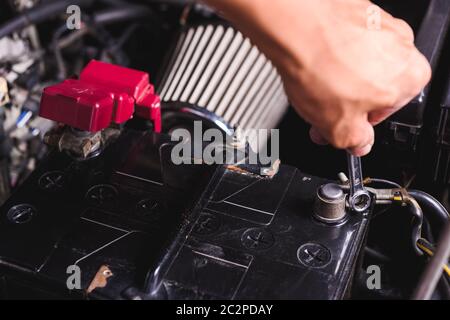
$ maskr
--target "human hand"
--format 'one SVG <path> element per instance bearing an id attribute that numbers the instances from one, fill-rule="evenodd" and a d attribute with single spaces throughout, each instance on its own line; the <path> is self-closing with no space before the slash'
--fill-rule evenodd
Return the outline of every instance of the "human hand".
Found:
<path id="1" fill-rule="evenodd" d="M 362 156 L 369 153 L 374 143 L 374 132 L 373 127 L 397 111 L 421 92 L 431 78 L 431 68 L 425 57 L 414 47 L 414 35 L 412 29 L 403 21 L 393 17 L 367 0 L 203 0 L 209 4 L 216 7 L 263 51 L 278 69 L 284 83 L 286 91 L 296 111 L 308 122 L 312 125 L 311 138 L 318 143 L 329 143 L 338 148 L 348 150 L 355 155 Z"/>

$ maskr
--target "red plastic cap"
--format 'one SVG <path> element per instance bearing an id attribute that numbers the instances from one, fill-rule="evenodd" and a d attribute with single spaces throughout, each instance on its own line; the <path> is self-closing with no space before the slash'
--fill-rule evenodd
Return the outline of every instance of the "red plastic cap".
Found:
<path id="1" fill-rule="evenodd" d="M 152 93 L 148 93 L 143 95 L 140 100 L 137 101 L 135 113 L 139 117 L 153 121 L 154 127 L 155 132 L 161 132 L 162 127 L 161 122 L 161 101 L 159 96 L 153 93 L 154 89 L 153 90 L 153 86 L 150 90 Z"/>
<path id="2" fill-rule="evenodd" d="M 45 88 L 41 99 L 40 116 L 46 118 L 69 125 L 82 130 L 95 132 L 108 127 L 112 122 L 121 123 L 129 119 L 133 113 L 134 107 L 134 101 L 126 94 L 115 93 L 94 85 L 81 82 L 78 80 L 67 80 L 59 84 Z"/>
<path id="3" fill-rule="evenodd" d="M 80 80 L 84 82 L 107 87 L 113 90 L 127 93 L 128 94 L 137 100 L 146 90 L 151 85 L 149 82 L 149 76 L 147 73 L 131 69 L 94 60 L 92 60 L 83 70 L 80 75 Z"/>
<path id="4" fill-rule="evenodd" d="M 154 121 L 155 131 L 160 132 L 161 128 L 160 99 L 154 92 L 154 88 L 149 82 L 149 77 L 147 73 L 97 61 L 93 60 L 88 65 L 81 73 L 79 80 L 67 80 L 59 84 L 48 87 L 43 92 L 40 109 L 40 116 L 83 130 L 94 132 L 107 128 L 112 122 L 120 124 L 132 118 L 136 106 L 136 115 Z"/>
<path id="5" fill-rule="evenodd" d="M 144 72 L 98 61 L 92 60 L 80 74 L 80 80 L 89 83 L 107 86 L 112 89 L 126 92 L 135 99 L 136 107 L 136 115 L 143 118 L 153 121 L 154 125 L 154 129 L 157 133 L 161 131 L 161 123 L 160 100 L 159 96 L 155 94 L 154 86 L 150 83 L 149 74 Z"/>

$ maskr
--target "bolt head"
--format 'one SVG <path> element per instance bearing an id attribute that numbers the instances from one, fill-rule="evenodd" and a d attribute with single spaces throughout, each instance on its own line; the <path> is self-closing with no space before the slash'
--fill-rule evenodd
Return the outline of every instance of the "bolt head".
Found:
<path id="1" fill-rule="evenodd" d="M 220 219 L 216 216 L 211 214 L 206 213 L 202 213 L 198 219 L 193 231 L 195 234 L 204 236 L 205 235 L 209 235 L 213 234 L 220 229 L 221 223 Z"/>
<path id="2" fill-rule="evenodd" d="M 298 248 L 297 253 L 297 257 L 300 263 L 309 268 L 320 268 L 324 267 L 330 263 L 332 258 L 330 250 L 326 247 L 320 244 L 311 242 L 304 244 Z"/>
<path id="3" fill-rule="evenodd" d="M 65 176 L 63 172 L 61 171 L 50 171 L 45 173 L 39 178 L 38 183 L 39 187 L 43 190 L 50 192 L 54 192 L 62 190 L 65 184 Z"/>
<path id="4" fill-rule="evenodd" d="M 330 201 L 337 200 L 335 201 L 341 200 L 345 198 L 345 195 L 342 189 L 342 187 L 337 184 L 333 183 L 329 183 L 320 187 L 318 192 L 320 196 L 325 199 Z"/>
<path id="5" fill-rule="evenodd" d="M 7 218 L 11 223 L 18 224 L 24 224 L 30 222 L 35 215 L 36 215 L 37 211 L 34 207 L 28 204 L 20 204 L 10 208 L 8 212 L 7 213 Z"/>
<path id="6" fill-rule="evenodd" d="M 160 216 L 159 208 L 159 204 L 156 200 L 148 198 L 149 199 L 144 199 L 138 202 L 135 212 L 139 217 L 151 220 L 156 220 L 161 217 Z"/>
<path id="7" fill-rule="evenodd" d="M 370 208 L 372 199 L 369 193 L 367 192 L 361 191 L 349 198 L 349 204 L 352 209 L 356 212 L 358 213 L 362 213 L 366 211 Z"/>
<path id="8" fill-rule="evenodd" d="M 255 250 L 264 250 L 268 249 L 273 246 L 275 242 L 275 238 L 272 233 L 268 230 L 263 228 L 252 228 L 245 231 L 241 237 L 241 241 L 244 247 Z"/>
<path id="9" fill-rule="evenodd" d="M 90 204 L 99 206 L 100 205 L 108 204 L 113 203 L 116 201 L 118 195 L 118 191 L 117 190 L 114 186 L 105 184 L 102 184 L 94 186 L 93 187 L 89 189 L 85 196 L 87 200 L 88 200 Z"/>

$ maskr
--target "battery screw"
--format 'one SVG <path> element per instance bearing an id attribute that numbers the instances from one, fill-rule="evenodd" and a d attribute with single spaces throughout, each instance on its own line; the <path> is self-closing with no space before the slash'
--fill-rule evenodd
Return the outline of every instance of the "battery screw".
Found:
<path id="1" fill-rule="evenodd" d="M 316 268 L 320 268 L 326 266 L 331 260 L 331 253 L 329 249 L 324 246 L 320 244 L 314 243 L 307 243 L 299 247 L 297 251 L 297 255 L 298 259 L 301 263 L 307 267 Z"/>
<path id="2" fill-rule="evenodd" d="M 94 205 L 102 205 L 111 202 L 115 201 L 116 198 L 118 194 L 117 190 L 112 185 L 100 184 L 102 185 L 97 185 L 89 189 L 86 195 L 87 200 L 90 202 Z"/>
<path id="3" fill-rule="evenodd" d="M 50 191 L 52 192 L 61 190 L 63 188 L 65 180 L 64 173 L 60 171 L 51 171 L 43 174 L 39 179 L 38 184 L 40 188 L 46 191 Z"/>
<path id="4" fill-rule="evenodd" d="M 136 207 L 136 214 L 141 217 L 148 218 L 152 218 L 150 219 L 155 220 L 160 217 L 160 213 L 159 215 L 157 210 L 159 205 L 157 201 L 153 199 L 145 199 L 140 201 L 139 201 Z"/>
<path id="5" fill-rule="evenodd" d="M 266 229 L 260 228 L 252 228 L 245 231 L 242 236 L 241 239 L 243 246 L 249 249 L 262 250 L 270 248 L 275 243 L 275 239 L 272 233 Z"/>
<path id="6" fill-rule="evenodd" d="M 30 222 L 35 214 L 36 214 L 36 209 L 32 206 L 28 204 L 18 204 L 20 205 L 13 206 L 7 213 L 7 217 L 9 221 L 15 224 L 24 224 Z"/>
<path id="7" fill-rule="evenodd" d="M 199 218 L 194 228 L 193 232 L 198 235 L 208 235 L 212 234 L 217 231 L 220 227 L 221 223 L 218 217 L 215 216 L 211 214 L 202 214 Z"/>

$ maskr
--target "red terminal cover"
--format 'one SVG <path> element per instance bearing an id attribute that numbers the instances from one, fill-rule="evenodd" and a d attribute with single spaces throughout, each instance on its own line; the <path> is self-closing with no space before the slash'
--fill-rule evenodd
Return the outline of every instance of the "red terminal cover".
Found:
<path id="1" fill-rule="evenodd" d="M 67 80 L 59 84 L 45 88 L 41 99 L 40 116 L 83 130 L 94 132 L 108 127 L 111 122 L 122 123 L 132 118 L 135 110 L 137 116 L 154 121 L 155 132 L 161 132 L 160 98 L 154 93 L 154 87 L 149 82 L 149 77 L 147 73 L 102 62 L 92 60 L 81 73 L 79 80 Z"/>

